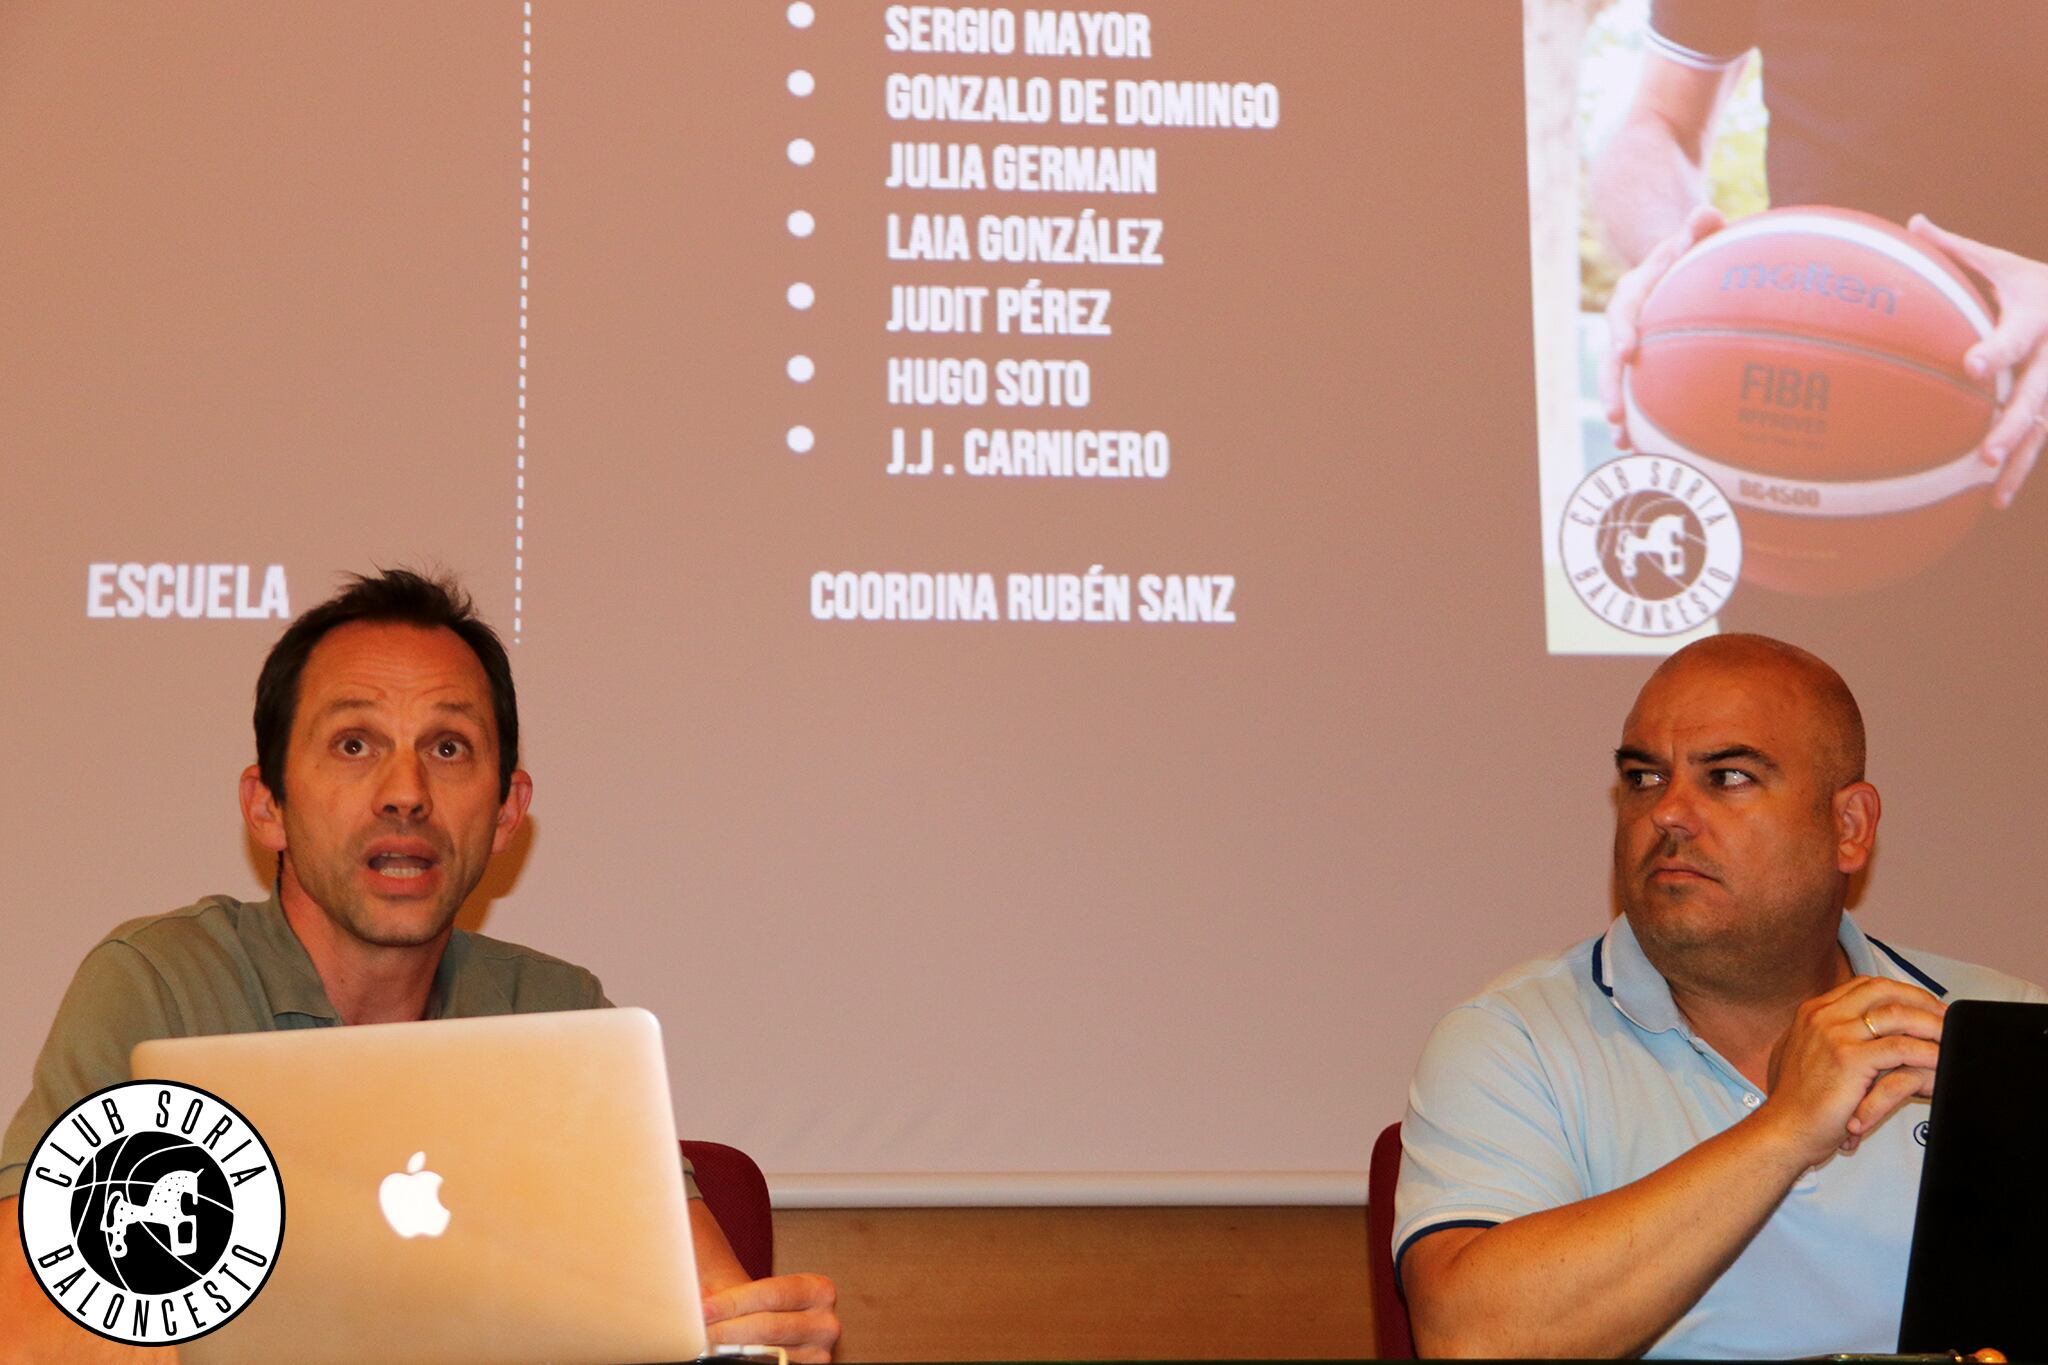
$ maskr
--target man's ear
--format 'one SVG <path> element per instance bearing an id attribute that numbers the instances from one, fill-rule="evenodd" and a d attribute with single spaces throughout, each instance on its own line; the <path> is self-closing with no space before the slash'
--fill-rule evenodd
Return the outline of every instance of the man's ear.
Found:
<path id="1" fill-rule="evenodd" d="M 1881 813 L 1881 802 L 1876 788 L 1868 782 L 1858 781 L 1841 788 L 1832 798 L 1833 814 L 1838 839 L 1837 859 L 1838 871 L 1852 876 L 1869 862 Z"/>
<path id="2" fill-rule="evenodd" d="M 494 854 L 502 852 L 508 847 L 514 833 L 522 822 L 532 797 L 532 782 L 529 774 L 522 770 L 515 770 L 511 776 L 508 793 L 496 816 L 491 850 Z"/>
<path id="3" fill-rule="evenodd" d="M 239 781 L 239 800 L 244 819 L 259 844 L 269 852 L 284 853 L 287 843 L 280 803 L 263 781 L 258 765 L 251 765 L 242 772 Z"/>

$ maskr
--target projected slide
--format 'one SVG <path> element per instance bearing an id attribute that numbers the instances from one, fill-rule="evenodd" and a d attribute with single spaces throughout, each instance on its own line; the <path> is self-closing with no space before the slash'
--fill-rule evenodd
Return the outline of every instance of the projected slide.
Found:
<path id="1" fill-rule="evenodd" d="M 1399 1091 L 1406 1044 L 1374 1054 L 1378 1090 L 1325 1084 L 1329 1038 L 1389 1035 L 1364 1019 L 1362 889 L 1405 897 L 1383 862 L 1410 832 L 1359 814 L 1386 764 L 1419 771 L 1429 727 L 1405 719 L 1470 675 L 1425 655 L 1442 618 L 1489 610 L 1514 545 L 1516 462 L 1448 458 L 1526 425 L 1525 382 L 1443 399 L 1442 378 L 1521 364 L 1518 26 L 1505 14 L 1485 35 L 1486 140 L 1458 130 L 1474 100 L 1429 78 L 1434 58 L 1363 74 L 1345 54 L 1453 40 L 1430 19 L 1345 0 L 1191 0 L 1137 9 L 721 0 L 464 0 L 280 6 L 207 0 L 171 11 L 32 4 L 0 36 L 0 158 L 22 270 L 0 320 L 11 371 L 0 414 L 23 463 L 0 506 L 12 638 L 36 640 L 36 664 L 0 679 L 13 714 L 61 717 L 16 741 L 36 809 L 7 822 L 26 905 L 60 901 L 92 848 L 94 903 L 8 968 L 0 1084 L 19 1087 L 74 963 L 112 924 L 217 891 L 261 897 L 272 866 L 246 849 L 231 797 L 249 750 L 248 696 L 263 649 L 344 570 L 424 562 L 457 571 L 512 646 L 537 797 L 525 831 L 469 905 L 468 926 L 591 965 L 612 995 L 663 1015 L 693 1129 L 734 1135 L 779 1173 L 985 1180 L 1011 1173 L 1136 1173 L 1167 1199 L 1223 1173 L 1326 1195 L 1364 1161 L 1360 1136 Z M 1458 224 L 1475 267 L 1507 278 L 1445 299 L 1430 267 Z M 1432 174 L 1457 191 L 1377 210 Z"/>
<path id="2" fill-rule="evenodd" d="M 1821 600 L 1873 624 L 1901 619 L 1890 590 L 1920 580 L 1953 594 L 2048 572 L 2048 555 L 2011 514 L 2048 430 L 2048 378 L 2035 302 L 2048 294 L 2048 238 L 2032 198 L 1996 186 L 2017 167 L 2042 164 L 2000 73 L 2018 73 L 2010 53 L 2048 34 L 2031 7 L 1726 5 L 1694 0 L 1622 0 L 1608 5 L 1531 5 L 1528 79 L 1544 581 L 1549 645 L 1554 653 L 1662 652 L 1713 629 L 1784 630 Z"/>
<path id="3" fill-rule="evenodd" d="M 966 496 L 1000 501 L 1025 481 L 1077 487 L 1068 497 L 1123 497 L 1118 517 L 1134 526 L 1159 512 L 1153 487 L 1175 477 L 1176 396 L 1135 372 L 1139 337 L 1171 316 L 1195 266 L 1180 261 L 1178 220 L 1205 212 L 1204 184 L 1269 151 L 1284 112 L 1280 87 L 1187 55 L 1197 26 L 1169 9 L 1161 12 L 888 5 L 873 38 L 891 67 L 881 81 L 883 124 L 821 129 L 825 153 L 882 176 L 881 242 L 869 272 L 847 260 L 833 284 L 867 298 L 886 287 L 886 317 L 868 339 L 857 331 L 834 346 L 826 362 L 876 379 L 888 408 L 885 444 L 869 444 L 876 424 L 841 417 L 822 432 L 801 421 L 786 433 L 793 453 L 868 464 L 879 478 L 987 484 Z M 810 615 L 828 621 L 1235 623 L 1239 577 L 1233 564 L 1134 563 L 1127 551 L 1080 571 L 989 563 L 949 566 L 913 541 L 859 565 L 820 566 L 808 579 Z M 865 202 L 834 202 L 856 242 L 869 229 Z M 1212 445 L 1182 440 L 1182 462 L 1242 458 Z M 1191 343 L 1234 320 L 1204 315 L 1181 321 Z M 800 206 L 786 220 L 791 235 L 808 239 L 818 228 L 812 209 Z M 793 165 L 812 165 L 821 143 L 798 136 L 786 148 Z M 790 307 L 808 312 L 816 291 L 807 278 L 790 283 Z M 787 362 L 791 381 L 809 384 L 817 361 L 800 353 Z M 816 76 L 804 67 L 790 73 L 789 91 L 808 99 Z M 786 11 L 793 28 L 811 29 L 817 13 L 802 3 Z"/>
<path id="4" fill-rule="evenodd" d="M 464 911 L 465 926 L 578 962 L 663 1020 L 683 1131 L 740 1144 L 776 1176 L 778 1199 L 1228 1201 L 1361 1198 L 1369 1139 L 1401 1109 L 1413 1060 L 1435 1018 L 1510 962 L 1584 938 L 1607 919 L 1612 732 L 1646 665 L 1558 655 L 1659 651 L 1706 629 L 1777 632 L 1840 664 L 1865 700 L 1894 829 L 1870 896 L 1878 933 L 2040 975 L 2039 938 L 1955 906 L 2025 907 L 2029 802 L 1980 759 L 2038 748 L 2048 637 L 2027 623 L 2048 566 L 2048 490 L 2029 478 L 2047 369 L 2025 355 L 1975 374 L 1964 359 L 2030 277 L 1904 224 L 1915 214 L 2030 263 L 2048 260 L 2030 101 L 2048 8 L 1902 4 L 1819 45 L 1888 121 L 1855 192 L 1819 184 L 1808 43 L 1677 25 L 1745 8 L 1772 17 L 1833 10 L 1815 3 L 1654 7 L 1632 0 L 1180 0 L 1141 7 L 810 0 L 186 0 L 174 6 L 18 0 L 0 12 L 1 469 L 0 710 L 11 716 L 0 852 L 16 875 L 0 961 L 0 1107 L 20 1095 L 74 965 L 114 925 L 219 892 L 260 900 L 275 864 L 246 841 L 234 801 L 262 653 L 343 571 L 431 563 L 459 574 L 512 646 L 533 809 Z M 1728 221 L 1643 297 L 1618 446 L 1597 395 L 1613 289 L 1676 225 L 1616 150 L 1656 69 L 1712 126 L 1673 174 Z M 1881 75 L 1902 52 L 1964 63 L 1926 78 Z M 2027 437 L 1994 464 L 1977 447 L 2015 422 Z M 1938 121 L 1898 92 L 1941 89 Z M 1945 191 L 1905 171 L 1957 169 Z"/>

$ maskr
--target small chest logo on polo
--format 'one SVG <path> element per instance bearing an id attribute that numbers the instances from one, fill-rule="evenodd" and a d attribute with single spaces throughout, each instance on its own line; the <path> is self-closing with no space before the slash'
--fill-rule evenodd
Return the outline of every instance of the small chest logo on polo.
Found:
<path id="1" fill-rule="evenodd" d="M 1741 533 L 1734 511 L 1713 481 L 1690 464 L 1662 455 L 1630 455 L 1608 462 L 1587 475 L 1566 504 L 1560 531 L 1560 558 L 1572 587 L 1587 608 L 1619 629 L 1646 636 L 1672 635 L 1704 625 L 1716 617 L 1737 583 L 1742 559 Z"/>
<path id="2" fill-rule="evenodd" d="M 189 1340 L 217 1329 L 255 1298 L 275 1264 L 283 1232 L 283 1190 L 272 1156 L 257 1131 L 229 1104 L 206 1091 L 174 1082 L 136 1081 L 109 1087 L 81 1100 L 54 1123 L 32 1152 L 18 1205 L 25 1257 L 47 1295 L 74 1321 L 111 1340 L 154 1347 Z"/>
<path id="3" fill-rule="evenodd" d="M 1913 1136 L 1917 1143 L 1923 1147 L 1928 1146 L 1931 1127 L 1929 1121 L 1921 1121 L 1915 1125 L 1912 1131 Z"/>

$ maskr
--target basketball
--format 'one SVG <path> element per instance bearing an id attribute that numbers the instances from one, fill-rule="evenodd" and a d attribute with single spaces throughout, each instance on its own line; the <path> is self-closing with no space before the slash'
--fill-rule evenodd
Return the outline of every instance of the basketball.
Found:
<path id="1" fill-rule="evenodd" d="M 1882 218 L 1847 210 L 1801 206 L 1758 213 L 1700 241 L 1656 285 L 1642 307 L 1638 354 L 1623 378 L 1631 437 L 1640 451 L 1673 455 L 1707 472 L 1736 508 L 1744 539 L 1744 582 L 1804 595 L 1867 591 L 1918 573 L 1959 543 L 1983 512 L 1996 471 L 1978 456 L 2007 380 L 1974 380 L 1963 368 L 1964 353 L 1993 328 L 1992 309 L 1970 280 L 1946 257 Z"/>

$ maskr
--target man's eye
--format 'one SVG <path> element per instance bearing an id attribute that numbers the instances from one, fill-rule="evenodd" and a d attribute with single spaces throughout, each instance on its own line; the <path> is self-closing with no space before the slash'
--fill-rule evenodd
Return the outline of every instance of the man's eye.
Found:
<path id="1" fill-rule="evenodd" d="M 1644 790 L 1660 784 L 1661 779 L 1656 772 L 1646 769 L 1628 769 L 1621 772 L 1621 780 L 1624 786 L 1631 790 Z"/>
<path id="2" fill-rule="evenodd" d="M 1713 769 L 1712 778 L 1715 785 L 1721 788 L 1738 788 L 1754 784 L 1755 779 L 1749 774 L 1741 770 L 1729 768 Z"/>
<path id="3" fill-rule="evenodd" d="M 439 757 L 445 759 L 456 759 L 465 756 L 468 751 L 468 745 L 463 741 L 452 738 L 444 738 L 435 744 L 433 752 Z"/>
<path id="4" fill-rule="evenodd" d="M 336 744 L 336 751 L 346 757 L 360 757 L 368 752 L 368 743 L 360 736 L 343 736 Z"/>

